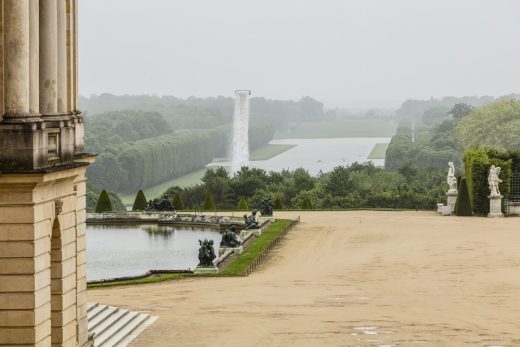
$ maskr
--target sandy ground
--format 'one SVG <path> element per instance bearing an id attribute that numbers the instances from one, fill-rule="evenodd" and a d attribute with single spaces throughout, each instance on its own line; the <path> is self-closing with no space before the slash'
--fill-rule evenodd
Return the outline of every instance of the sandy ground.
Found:
<path id="1" fill-rule="evenodd" d="M 89 300 L 152 313 L 160 318 L 133 342 L 133 346 L 424 346 L 520 346 L 520 218 L 497 219 L 444 217 L 424 212 L 364 212 L 311 212 L 282 214 L 293 217 L 301 213 L 302 221 L 288 236 L 263 267 L 249 277 L 196 279 L 140 286 L 95 290 L 89 290 Z"/>

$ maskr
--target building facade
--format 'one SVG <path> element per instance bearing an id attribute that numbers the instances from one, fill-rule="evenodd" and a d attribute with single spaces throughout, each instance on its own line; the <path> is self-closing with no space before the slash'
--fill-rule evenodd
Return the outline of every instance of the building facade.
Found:
<path id="1" fill-rule="evenodd" d="M 0 0 L 0 345 L 39 346 L 85 346 L 89 344 L 87 327 L 85 234 L 86 230 L 86 168 L 93 160 L 93 156 L 84 153 L 84 124 L 78 108 L 77 74 L 77 0 Z"/>

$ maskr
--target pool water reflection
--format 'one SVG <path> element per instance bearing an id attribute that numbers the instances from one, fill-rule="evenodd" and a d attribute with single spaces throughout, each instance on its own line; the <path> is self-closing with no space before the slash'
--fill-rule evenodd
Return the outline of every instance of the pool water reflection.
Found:
<path id="1" fill-rule="evenodd" d="M 198 263 L 198 253 L 199 245 L 198 240 L 206 238 L 213 240 L 216 253 L 218 254 L 218 246 L 221 240 L 221 236 L 217 229 L 194 227 L 177 227 L 150 225 L 87 225 L 87 281 L 143 274 L 148 271 L 161 269 L 176 270 L 194 269 Z"/>

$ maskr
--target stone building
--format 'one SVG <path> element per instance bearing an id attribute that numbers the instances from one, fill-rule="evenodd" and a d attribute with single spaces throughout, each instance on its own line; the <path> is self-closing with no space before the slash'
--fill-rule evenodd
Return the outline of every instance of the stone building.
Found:
<path id="1" fill-rule="evenodd" d="M 77 75 L 77 0 L 0 0 L 0 345 L 39 346 L 88 346 L 86 291 L 86 258 L 85 245 L 86 193 L 85 170 L 94 157 L 83 152 L 84 125 L 78 109 Z"/>

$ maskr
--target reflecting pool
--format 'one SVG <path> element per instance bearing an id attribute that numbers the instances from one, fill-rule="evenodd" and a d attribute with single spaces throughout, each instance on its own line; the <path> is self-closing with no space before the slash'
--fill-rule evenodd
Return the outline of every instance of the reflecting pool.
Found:
<path id="1" fill-rule="evenodd" d="M 87 279 L 88 281 L 143 274 L 150 270 L 181 270 L 194 269 L 198 263 L 198 253 L 199 245 L 198 240 L 206 238 L 213 240 L 216 253 L 218 255 L 218 246 L 221 240 L 221 235 L 216 229 L 196 227 L 158 226 L 153 224 L 131 225 L 87 225 Z"/>

